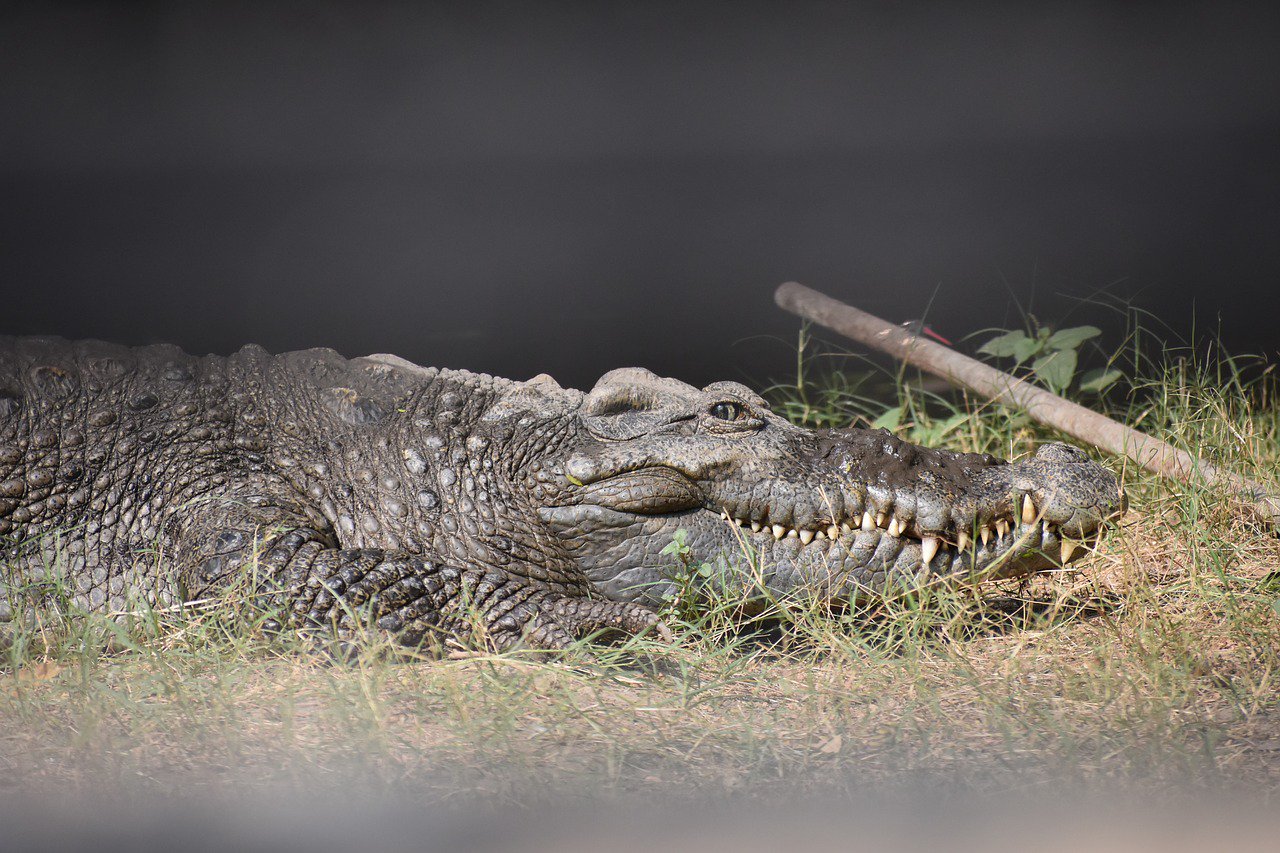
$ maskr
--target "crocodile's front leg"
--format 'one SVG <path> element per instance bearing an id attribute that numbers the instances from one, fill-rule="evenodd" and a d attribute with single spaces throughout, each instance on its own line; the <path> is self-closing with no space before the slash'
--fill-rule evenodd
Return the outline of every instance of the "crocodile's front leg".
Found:
<path id="1" fill-rule="evenodd" d="M 561 593 L 507 571 L 457 567 L 407 553 L 367 548 L 337 549 L 320 533 L 303 525 L 282 531 L 235 527 L 209 535 L 200 551 L 202 557 L 194 572 L 198 597 L 213 586 L 227 587 L 245 580 L 246 592 L 263 605 L 277 607 L 287 624 L 315 639 L 346 642 L 370 627 L 389 634 L 398 645 L 440 645 L 452 638 L 462 645 L 504 650 L 523 644 L 540 649 L 562 649 L 599 631 L 637 634 L 651 630 L 666 638 L 671 636 L 654 613 L 643 606 Z"/>

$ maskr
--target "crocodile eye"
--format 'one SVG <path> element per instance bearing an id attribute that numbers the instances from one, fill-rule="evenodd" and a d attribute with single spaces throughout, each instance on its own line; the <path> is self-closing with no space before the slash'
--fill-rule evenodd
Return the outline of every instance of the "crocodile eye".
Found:
<path id="1" fill-rule="evenodd" d="M 743 406 L 739 403 L 732 401 L 722 401 L 713 405 L 710 410 L 710 414 L 715 418 L 726 421 L 734 421 L 739 419 L 743 416 L 744 412 Z"/>

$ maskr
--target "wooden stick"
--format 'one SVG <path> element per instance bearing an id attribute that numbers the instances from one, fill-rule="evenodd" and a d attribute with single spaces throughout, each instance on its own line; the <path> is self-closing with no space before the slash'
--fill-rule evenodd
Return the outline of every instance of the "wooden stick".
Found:
<path id="1" fill-rule="evenodd" d="M 1013 376 L 795 282 L 779 285 L 774 296 L 779 307 L 983 396 L 1027 412 L 1036 421 L 1064 432 L 1076 439 L 1130 459 L 1151 472 L 1182 481 L 1198 481 L 1211 485 L 1225 485 L 1238 494 L 1264 523 L 1280 527 L 1280 499 L 1254 481 L 1221 468 L 1148 435 Z"/>

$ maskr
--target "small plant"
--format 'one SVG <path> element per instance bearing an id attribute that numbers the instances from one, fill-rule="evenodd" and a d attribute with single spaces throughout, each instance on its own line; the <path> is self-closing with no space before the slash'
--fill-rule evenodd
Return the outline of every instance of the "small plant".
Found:
<path id="1" fill-rule="evenodd" d="M 663 555 L 675 557 L 686 570 L 693 568 L 692 550 L 687 544 L 687 530 L 680 528 L 673 534 L 672 541 L 659 552 Z"/>
<path id="2" fill-rule="evenodd" d="M 719 567 L 713 563 L 700 561 L 695 558 L 692 548 L 687 544 L 688 530 L 679 527 L 674 533 L 671 541 L 659 553 L 675 559 L 667 578 L 675 588 L 660 595 L 664 603 L 663 611 L 681 621 L 698 621 L 700 610 L 705 609 L 710 597 L 714 597 L 719 585 L 712 583 L 718 573 L 723 580 L 734 577 L 725 575 L 726 567 Z M 750 555 L 742 555 L 744 559 L 750 561 Z"/>
<path id="3" fill-rule="evenodd" d="M 667 615 L 683 620 L 689 616 L 690 603 L 698 598 L 699 581 L 711 577 L 712 567 L 695 559 L 692 549 L 687 543 L 688 530 L 679 527 L 674 533 L 671 541 L 660 551 L 661 555 L 672 558 L 673 564 L 666 578 L 672 583 L 673 588 L 662 593 L 663 610 Z"/>
<path id="4" fill-rule="evenodd" d="M 1018 330 L 1004 332 L 986 342 L 977 352 L 997 358 L 1012 358 L 1017 367 L 1030 361 L 1030 370 L 1037 380 L 1056 393 L 1065 392 L 1077 377 L 1079 359 L 1078 350 L 1081 345 L 1101 334 L 1101 330 L 1092 326 L 1081 326 L 1055 330 L 1048 326 L 1041 326 L 1030 316 L 1030 321 L 1034 327 L 1031 332 Z M 1079 375 L 1078 391 L 1099 394 L 1122 377 L 1122 372 L 1108 366 L 1085 371 Z"/>

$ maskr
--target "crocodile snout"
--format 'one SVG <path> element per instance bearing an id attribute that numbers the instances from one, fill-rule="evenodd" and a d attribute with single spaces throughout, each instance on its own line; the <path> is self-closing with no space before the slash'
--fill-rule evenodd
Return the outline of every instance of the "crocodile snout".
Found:
<path id="1" fill-rule="evenodd" d="M 1123 511 L 1126 502 L 1116 475 L 1090 459 L 1083 451 L 1070 445 L 1059 443 L 1049 443 L 1040 447 L 1032 458 L 1004 466 L 1001 471 L 1007 479 L 1014 512 L 1024 524 L 1036 519 L 1058 528 L 1064 537 L 1081 538 L 1093 533 L 1108 519 Z"/>

